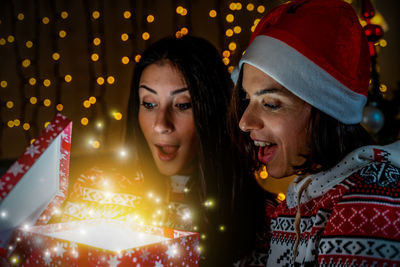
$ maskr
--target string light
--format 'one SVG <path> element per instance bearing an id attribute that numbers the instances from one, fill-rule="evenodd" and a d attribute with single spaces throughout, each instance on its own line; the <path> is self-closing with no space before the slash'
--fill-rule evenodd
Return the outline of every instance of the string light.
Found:
<path id="1" fill-rule="evenodd" d="M 83 103 L 83 105 L 85 108 L 89 108 L 91 105 L 90 101 L 89 100 L 85 100 Z"/>
<path id="2" fill-rule="evenodd" d="M 94 19 L 98 19 L 100 16 L 100 12 L 96 10 L 97 11 L 93 11 L 92 14 L 92 18 Z"/>
<path id="3" fill-rule="evenodd" d="M 31 63 L 32 62 L 28 59 L 24 59 L 22 62 L 22 66 L 25 68 L 29 67 Z"/>
<path id="4" fill-rule="evenodd" d="M 60 54 L 58 52 L 54 52 L 52 55 L 52 59 L 56 61 L 60 59 Z"/>
<path id="5" fill-rule="evenodd" d="M 217 14 L 216 10 L 213 9 L 209 11 L 209 15 L 211 18 L 215 18 L 217 15 Z"/>
<path id="6" fill-rule="evenodd" d="M 36 79 L 33 77 L 29 78 L 29 81 L 28 81 L 30 85 L 34 86 L 36 83 Z"/>
<path id="7" fill-rule="evenodd" d="M 225 33 L 226 36 L 228 37 L 232 37 L 233 35 L 233 30 L 231 29 L 227 29 Z"/>
<path id="8" fill-rule="evenodd" d="M 93 43 L 95 46 L 99 46 L 101 43 L 101 39 L 97 37 L 93 39 Z"/>
<path id="9" fill-rule="evenodd" d="M 122 118 L 122 114 L 119 112 L 114 112 L 113 115 L 114 119 L 117 120 L 121 120 Z"/>
<path id="10" fill-rule="evenodd" d="M 67 13 L 69 12 L 63 11 L 62 11 L 60 15 L 62 19 L 67 19 L 69 14 Z"/>
<path id="11" fill-rule="evenodd" d="M 124 11 L 123 16 L 126 20 L 127 19 L 131 18 L 131 12 L 129 11 Z"/>
<path id="12" fill-rule="evenodd" d="M 26 41 L 25 46 L 28 48 L 32 48 L 33 44 L 33 42 L 31 41 Z"/>
<path id="13" fill-rule="evenodd" d="M 181 14 L 182 13 L 184 8 L 182 6 L 178 6 L 176 9 L 176 13 L 179 14 Z"/>
<path id="14" fill-rule="evenodd" d="M 233 30 L 236 34 L 239 34 L 241 31 L 241 27 L 239 26 L 235 26 Z"/>
<path id="15" fill-rule="evenodd" d="M 14 125 L 18 127 L 20 124 L 20 120 L 19 119 L 15 119 L 14 121 Z"/>
<path id="16" fill-rule="evenodd" d="M 230 23 L 232 23 L 234 21 L 234 17 L 233 14 L 228 14 L 226 17 L 226 21 Z"/>
<path id="17" fill-rule="evenodd" d="M 286 197 L 284 193 L 280 193 L 277 195 L 277 199 L 281 201 L 284 201 Z"/>
<path id="18" fill-rule="evenodd" d="M 88 125 L 89 121 L 88 118 L 84 117 L 82 118 L 81 119 L 81 124 L 84 126 Z"/>
<path id="19" fill-rule="evenodd" d="M 150 23 L 154 22 L 155 17 L 154 16 L 150 14 L 150 15 L 147 16 L 147 22 Z"/>
<path id="20" fill-rule="evenodd" d="M 140 61 L 141 57 L 141 55 L 136 55 L 135 58 L 135 62 L 138 63 Z"/>
<path id="21" fill-rule="evenodd" d="M 103 85 L 105 81 L 103 77 L 98 77 L 97 80 L 96 80 L 99 85 Z"/>
<path id="22" fill-rule="evenodd" d="M 0 45 L 5 45 L 6 44 L 6 40 L 4 38 L 0 38 Z"/>
<path id="23" fill-rule="evenodd" d="M 230 55 L 230 51 L 226 50 L 224 50 L 222 54 L 222 56 L 228 58 Z"/>
<path id="24" fill-rule="evenodd" d="M 108 76 L 107 79 L 107 83 L 109 84 L 113 84 L 115 82 L 115 78 L 112 76 Z"/>
<path id="25" fill-rule="evenodd" d="M 237 45 L 236 44 L 235 42 L 231 42 L 231 44 L 230 42 L 228 46 L 229 50 L 233 51 L 236 50 Z"/>
<path id="26" fill-rule="evenodd" d="M 64 107 L 63 106 L 62 104 L 57 104 L 56 108 L 58 111 L 62 111 Z"/>
<path id="27" fill-rule="evenodd" d="M 122 35 L 121 33 L 121 40 L 123 41 L 127 41 L 129 39 L 129 35 L 127 33 L 123 33 Z"/>
<path id="28" fill-rule="evenodd" d="M 59 37 L 61 38 L 65 38 L 67 34 L 65 30 L 60 30 L 59 33 Z"/>
<path id="29" fill-rule="evenodd" d="M 92 96 L 89 98 L 89 103 L 91 104 L 95 104 L 96 102 L 96 97 Z"/>
<path id="30" fill-rule="evenodd" d="M 44 99 L 43 104 L 45 105 L 43 106 L 49 107 L 51 104 L 51 100 L 49 99 Z"/>
<path id="31" fill-rule="evenodd" d="M 47 128 L 50 123 L 50 121 L 49 123 L 48 121 L 44 123 L 44 128 Z"/>
<path id="32" fill-rule="evenodd" d="M 14 36 L 10 35 L 7 37 L 7 41 L 10 43 L 13 43 L 15 40 Z"/>
<path id="33" fill-rule="evenodd" d="M 49 79 L 45 79 L 43 82 L 43 84 L 45 87 L 49 87 L 51 85 L 51 81 Z"/>
<path id="34" fill-rule="evenodd" d="M 128 64 L 130 60 L 129 57 L 125 56 L 121 58 L 121 62 L 124 64 Z"/>
<path id="35" fill-rule="evenodd" d="M 144 40 L 148 40 L 150 38 L 150 34 L 148 32 L 144 32 L 142 35 L 142 39 Z"/>
<path id="36" fill-rule="evenodd" d="M 14 102 L 12 101 L 8 101 L 6 102 L 6 106 L 8 109 L 12 109 L 14 106 Z"/>
<path id="37" fill-rule="evenodd" d="M 51 20 L 47 17 L 43 17 L 42 19 L 42 23 L 44 24 L 48 24 L 50 21 Z"/>
<path id="38" fill-rule="evenodd" d="M 265 7 L 263 5 L 259 5 L 257 8 L 257 12 L 261 14 L 265 12 Z"/>
<path id="39" fill-rule="evenodd" d="M 37 102 L 37 98 L 33 96 L 31 97 L 30 98 L 30 103 L 32 104 L 36 104 Z"/>
<path id="40" fill-rule="evenodd" d="M 3 80 L 0 82 L 0 86 L 3 88 L 6 88 L 8 84 L 7 81 Z"/>
<path id="41" fill-rule="evenodd" d="M 24 19 L 24 14 L 23 13 L 19 13 L 17 16 L 17 19 L 21 21 Z"/>
<path id="42" fill-rule="evenodd" d="M 72 76 L 68 74 L 67 75 L 66 74 L 64 78 L 65 82 L 67 82 L 68 83 L 72 81 Z"/>
<path id="43" fill-rule="evenodd" d="M 14 127 L 14 122 L 10 120 L 9 122 L 8 120 L 7 126 L 10 128 Z"/>
<path id="44" fill-rule="evenodd" d="M 30 124 L 28 123 L 24 123 L 23 125 L 23 129 L 26 131 L 28 131 L 30 128 Z"/>
<path id="45" fill-rule="evenodd" d="M 97 53 L 93 53 L 91 56 L 91 60 L 94 62 L 98 61 L 99 59 L 99 55 Z"/>

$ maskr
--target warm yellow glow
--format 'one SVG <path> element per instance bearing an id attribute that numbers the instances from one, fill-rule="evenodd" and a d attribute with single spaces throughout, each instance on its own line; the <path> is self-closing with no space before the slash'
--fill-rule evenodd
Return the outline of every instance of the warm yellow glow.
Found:
<path id="1" fill-rule="evenodd" d="M 385 39 L 381 39 L 379 42 L 379 45 L 382 47 L 386 47 L 387 45 L 387 41 Z"/>
<path id="2" fill-rule="evenodd" d="M 187 35 L 189 31 L 188 28 L 184 27 L 180 30 L 182 34 L 183 35 Z"/>
<path id="3" fill-rule="evenodd" d="M 182 6 L 178 6 L 176 9 L 176 13 L 179 14 L 181 14 L 183 12 L 184 8 Z"/>
<path id="4" fill-rule="evenodd" d="M 7 126 L 10 128 L 14 127 L 14 121 L 10 121 L 12 120 L 8 121 Z"/>
<path id="5" fill-rule="evenodd" d="M 13 43 L 15 40 L 14 36 L 10 35 L 7 37 L 7 41 L 10 43 Z"/>
<path id="6" fill-rule="evenodd" d="M 181 31 L 178 30 L 175 34 L 176 39 L 177 38 L 181 38 L 183 36 L 181 32 Z"/>
<path id="7" fill-rule="evenodd" d="M 49 122 L 45 122 L 44 124 L 44 128 L 48 128 L 46 127 L 51 123 Z"/>
<path id="8" fill-rule="evenodd" d="M 138 55 L 135 56 L 135 61 L 136 63 L 140 61 L 141 57 L 142 56 L 138 54 Z"/>
<path id="9" fill-rule="evenodd" d="M 43 102 L 44 106 L 49 107 L 51 104 L 51 100 L 49 99 L 45 99 Z"/>
<path id="10" fill-rule="evenodd" d="M 260 178 L 262 179 L 264 179 L 268 178 L 268 174 L 267 171 L 264 170 L 260 172 Z"/>
<path id="11" fill-rule="evenodd" d="M 230 51 L 226 50 L 224 50 L 222 54 L 222 56 L 228 58 L 230 55 Z"/>
<path id="12" fill-rule="evenodd" d="M 253 25 L 251 28 L 251 32 L 255 32 L 254 31 L 256 27 L 256 26 Z"/>
<path id="13" fill-rule="evenodd" d="M 260 21 L 260 19 L 258 18 L 256 19 L 255 19 L 253 23 L 255 27 L 256 26 L 257 26 Z"/>
<path id="14" fill-rule="evenodd" d="M 257 8 L 257 12 L 261 14 L 265 12 L 265 6 L 261 5 L 260 4 Z"/>
<path id="15" fill-rule="evenodd" d="M 24 59 L 21 64 L 22 64 L 23 67 L 26 68 L 30 66 L 31 62 L 29 59 Z"/>
<path id="16" fill-rule="evenodd" d="M 57 104 L 56 108 L 58 111 L 62 111 L 63 109 L 63 105 L 61 104 Z"/>
<path id="17" fill-rule="evenodd" d="M 53 60 L 57 61 L 58 60 L 60 59 L 60 54 L 58 52 L 54 52 L 52 55 Z"/>
<path id="18" fill-rule="evenodd" d="M 224 57 L 222 60 L 225 65 L 228 65 L 230 62 L 229 58 Z"/>
<path id="19" fill-rule="evenodd" d="M 30 129 L 30 124 L 28 123 L 24 123 L 23 125 L 23 129 L 27 131 L 28 130 Z"/>
<path id="20" fill-rule="evenodd" d="M 215 18 L 217 15 L 217 14 L 216 10 L 213 9 L 209 11 L 209 15 L 211 18 Z"/>
<path id="21" fill-rule="evenodd" d="M 228 67 L 228 71 L 231 75 L 234 69 L 234 66 L 230 66 Z"/>
<path id="22" fill-rule="evenodd" d="M 32 76 L 29 80 L 29 84 L 33 86 L 36 84 L 36 79 L 33 77 Z"/>
<path id="23" fill-rule="evenodd" d="M 241 27 L 239 26 L 235 26 L 233 30 L 235 32 L 233 33 L 239 34 L 241 31 Z"/>
<path id="24" fill-rule="evenodd" d="M 188 12 L 186 8 L 184 8 L 181 14 L 183 16 L 187 15 Z"/>
<path id="25" fill-rule="evenodd" d="M 144 32 L 142 35 L 142 39 L 144 40 L 148 40 L 150 38 L 150 34 L 148 32 Z"/>
<path id="26" fill-rule="evenodd" d="M 8 101 L 6 102 L 6 106 L 8 109 L 12 109 L 14 106 L 14 102 L 12 101 Z"/>
<path id="27" fill-rule="evenodd" d="M 24 14 L 23 13 L 19 13 L 17 16 L 17 19 L 21 21 L 24 19 Z"/>
<path id="28" fill-rule="evenodd" d="M 99 85 L 103 85 L 105 81 L 103 77 L 99 77 L 97 78 L 97 82 Z"/>
<path id="29" fill-rule="evenodd" d="M 107 83 L 109 84 L 113 84 L 115 82 L 115 78 L 112 76 L 108 76 L 107 79 Z"/>
<path id="30" fill-rule="evenodd" d="M 37 97 L 32 96 L 31 98 L 30 96 L 30 103 L 32 104 L 36 104 L 37 102 Z"/>
<path id="31" fill-rule="evenodd" d="M 97 53 L 93 53 L 91 56 L 91 60 L 95 62 L 99 60 L 99 55 Z"/>
<path id="32" fill-rule="evenodd" d="M 96 97 L 92 96 L 89 98 L 90 105 L 91 104 L 95 104 L 97 100 L 96 101 Z"/>
<path id="33" fill-rule="evenodd" d="M 90 101 L 89 100 L 85 100 L 83 103 L 83 105 L 85 108 L 89 108 L 91 105 Z"/>
<path id="34" fill-rule="evenodd" d="M 242 4 L 239 2 L 237 2 L 236 5 L 236 10 L 241 10 L 242 8 Z"/>
<path id="35" fill-rule="evenodd" d="M 222 232 L 226 230 L 224 229 L 226 229 L 224 225 L 220 225 L 219 228 L 219 230 Z"/>
<path id="36" fill-rule="evenodd" d="M 96 10 L 97 11 L 93 11 L 92 13 L 92 17 L 95 19 L 98 19 L 100 16 L 100 12 Z"/>
<path id="37" fill-rule="evenodd" d="M 98 149 L 100 146 L 100 142 L 96 140 L 94 142 L 93 140 L 92 146 L 93 148 Z"/>
<path id="38" fill-rule="evenodd" d="M 62 11 L 61 14 L 61 18 L 63 19 L 67 19 L 69 15 L 68 12 L 64 11 Z"/>
<path id="39" fill-rule="evenodd" d="M 4 38 L 0 38 L 0 45 L 5 45 L 6 44 L 6 40 Z"/>
<path id="40" fill-rule="evenodd" d="M 81 123 L 84 127 L 85 126 L 87 125 L 89 121 L 88 118 L 84 117 L 81 119 Z"/>
<path id="41" fill-rule="evenodd" d="M 60 30 L 59 33 L 59 37 L 61 38 L 65 38 L 67 34 L 65 30 Z"/>
<path id="42" fill-rule="evenodd" d="M 387 92 L 387 86 L 385 84 L 381 84 L 379 88 L 379 90 L 383 93 Z"/>
<path id="43" fill-rule="evenodd" d="M 117 120 L 121 120 L 122 118 L 122 114 L 119 112 L 114 112 L 113 115 L 114 119 Z"/>
<path id="44" fill-rule="evenodd" d="M 6 88 L 8 84 L 7 81 L 3 80 L 0 82 L 0 86 L 3 88 Z"/>
<path id="45" fill-rule="evenodd" d="M 235 10 L 236 8 L 236 3 L 232 3 L 234 2 L 230 3 L 229 8 L 231 10 Z"/>
<path id="46" fill-rule="evenodd" d="M 236 44 L 235 42 L 231 42 L 231 44 L 230 42 L 228 46 L 229 50 L 233 51 L 236 50 L 237 45 Z"/>
<path id="47" fill-rule="evenodd" d="M 128 64 L 130 60 L 129 57 L 125 56 L 121 58 L 121 62 L 124 64 Z"/>
<path id="48" fill-rule="evenodd" d="M 44 24 L 48 24 L 50 21 L 51 20 L 47 17 L 43 17 L 42 19 L 42 23 Z"/>
<path id="49" fill-rule="evenodd" d="M 124 11 L 123 16 L 126 20 L 127 19 L 131 18 L 131 12 L 129 11 Z"/>
<path id="50" fill-rule="evenodd" d="M 101 43 L 101 39 L 97 37 L 93 39 L 93 43 L 95 46 L 99 46 Z"/>
<path id="51" fill-rule="evenodd" d="M 30 140 L 30 144 L 32 144 L 37 140 L 33 138 L 33 139 Z"/>
<path id="52" fill-rule="evenodd" d="M 201 235 L 201 239 L 204 239 L 202 240 L 206 239 L 206 235 L 204 234 L 203 234 Z"/>
<path id="53" fill-rule="evenodd" d="M 27 48 L 31 48 L 33 46 L 33 42 L 31 41 L 26 41 L 25 45 Z"/>
<path id="54" fill-rule="evenodd" d="M 65 74 L 64 80 L 68 83 L 72 81 L 72 76 L 68 74 L 66 76 Z"/>
<path id="55" fill-rule="evenodd" d="M 122 35 L 121 33 L 121 40 L 123 41 L 127 41 L 129 39 L 129 35 L 127 33 L 123 33 Z"/>
<path id="56" fill-rule="evenodd" d="M 228 14 L 226 17 L 226 21 L 230 23 L 232 23 L 234 21 L 234 17 L 233 14 Z"/>
<path id="57" fill-rule="evenodd" d="M 43 82 L 43 84 L 45 87 L 49 87 L 51 85 L 51 81 L 49 79 L 45 79 Z"/>
<path id="58" fill-rule="evenodd" d="M 21 125 L 20 124 L 20 120 L 19 119 L 15 119 L 14 121 L 14 125 L 17 126 Z"/>
<path id="59" fill-rule="evenodd" d="M 233 30 L 231 29 L 227 29 L 225 35 L 228 37 L 232 37 L 233 35 Z"/>
<path id="60" fill-rule="evenodd" d="M 277 195 L 277 199 L 281 201 L 284 201 L 286 197 L 284 193 L 280 193 Z"/>
<path id="61" fill-rule="evenodd" d="M 150 14 L 150 15 L 147 16 L 147 22 L 150 23 L 154 22 L 155 17 L 154 16 Z"/>

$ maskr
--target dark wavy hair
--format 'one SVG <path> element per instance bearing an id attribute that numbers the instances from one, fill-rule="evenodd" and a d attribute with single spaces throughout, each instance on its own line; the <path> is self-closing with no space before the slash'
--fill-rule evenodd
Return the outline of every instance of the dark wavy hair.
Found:
<path id="1" fill-rule="evenodd" d="M 346 125 L 316 108 L 312 107 L 310 118 L 310 129 L 307 141 L 311 152 L 307 155 L 301 155 L 306 158 L 306 162 L 300 166 L 295 166 L 299 173 L 314 173 L 327 170 L 333 167 L 343 159 L 348 154 L 357 148 L 367 145 L 375 144 L 376 142 L 360 124 L 356 124 Z M 243 134 L 238 127 L 240 119 L 244 112 L 248 103 L 245 97 L 245 93 L 242 87 L 243 72 L 241 69 L 238 80 L 233 92 L 231 104 L 229 110 L 228 122 L 230 126 L 230 134 L 233 141 L 245 156 L 244 161 L 248 168 L 257 171 L 260 167 L 260 163 L 257 158 L 257 149 L 248 134 Z"/>
<path id="2" fill-rule="evenodd" d="M 262 191 L 257 185 L 254 179 L 247 179 L 243 181 L 242 177 L 249 176 L 247 170 L 239 162 L 238 152 L 232 144 L 228 133 L 226 117 L 233 88 L 233 83 L 218 51 L 213 45 L 204 39 L 191 36 L 185 36 L 181 38 L 169 37 L 161 39 L 147 48 L 142 55 L 134 70 L 128 107 L 127 138 L 129 147 L 134 146 L 138 151 L 139 159 L 138 164 L 146 179 L 146 174 L 153 170 L 153 175 L 156 168 L 149 149 L 139 126 L 138 116 L 139 108 L 139 82 L 144 69 L 150 65 L 162 62 L 169 62 L 183 75 L 191 97 L 195 128 L 197 137 L 199 143 L 197 153 L 198 162 L 196 179 L 194 188 L 197 192 L 198 206 L 202 213 L 199 217 L 204 221 L 208 235 L 207 244 L 210 248 L 207 253 L 207 266 L 224 266 L 236 256 L 240 256 L 239 250 L 249 248 L 244 240 L 250 240 L 254 233 L 255 227 L 239 225 L 242 221 L 251 224 L 255 222 L 242 217 L 238 205 L 249 211 L 249 207 L 244 204 L 249 204 L 251 199 L 254 199 L 253 208 L 259 207 L 257 214 L 262 216 L 254 221 L 262 222 L 263 207 L 261 197 Z M 216 199 L 216 207 L 211 211 L 206 211 L 202 205 L 207 196 Z M 253 189 L 244 191 L 248 192 L 252 190 L 251 197 L 245 197 L 241 192 L 244 184 Z M 225 233 L 221 233 L 218 228 L 222 223 L 226 228 Z M 261 198 L 256 200 L 254 196 L 258 196 Z"/>

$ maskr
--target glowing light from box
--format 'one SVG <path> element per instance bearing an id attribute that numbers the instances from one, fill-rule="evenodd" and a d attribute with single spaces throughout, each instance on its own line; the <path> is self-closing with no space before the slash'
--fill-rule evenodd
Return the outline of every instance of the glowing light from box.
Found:
<path id="1" fill-rule="evenodd" d="M 284 193 L 280 193 L 277 195 L 277 199 L 281 201 L 284 201 L 286 197 Z"/>
<path id="2" fill-rule="evenodd" d="M 127 156 L 127 154 L 126 150 L 122 149 L 122 151 L 121 149 L 119 153 L 120 157 L 124 157 L 123 158 Z"/>

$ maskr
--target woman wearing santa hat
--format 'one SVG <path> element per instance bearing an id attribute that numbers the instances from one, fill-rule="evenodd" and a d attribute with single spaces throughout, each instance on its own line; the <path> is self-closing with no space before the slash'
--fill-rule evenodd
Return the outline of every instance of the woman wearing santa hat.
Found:
<path id="1" fill-rule="evenodd" d="M 232 105 L 233 121 L 243 131 L 236 136 L 247 153 L 254 169 L 264 164 L 270 176 L 277 178 L 298 175 L 290 185 L 285 200 L 276 207 L 267 209 L 268 232 L 261 253 L 248 258 L 247 266 L 393 266 L 400 261 L 400 142 L 384 146 L 377 146 L 360 124 L 368 90 L 370 75 L 370 57 L 364 32 L 352 7 L 343 0 L 295 0 L 277 7 L 267 14 L 259 23 L 251 38 L 250 44 L 240 62 Z"/>

